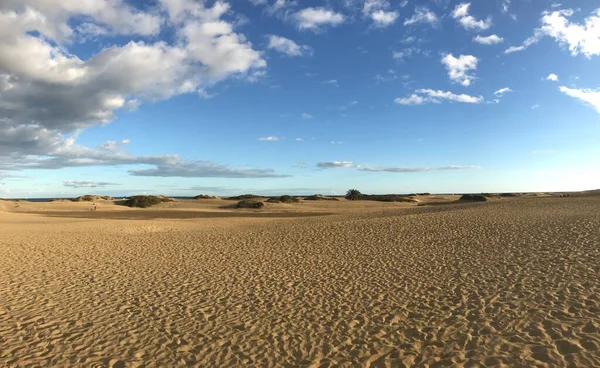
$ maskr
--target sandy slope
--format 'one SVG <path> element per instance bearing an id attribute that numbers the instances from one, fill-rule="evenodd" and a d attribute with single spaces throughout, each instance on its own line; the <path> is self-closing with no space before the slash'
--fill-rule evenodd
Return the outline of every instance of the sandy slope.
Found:
<path id="1" fill-rule="evenodd" d="M 113 211 L 141 212 L 107 204 L 100 207 L 104 218 L 72 218 L 72 212 L 85 212 L 89 204 L 69 203 L 36 204 L 1 202 L 0 223 L 0 366 L 276 366 L 489 366 L 531 367 L 600 366 L 600 202 L 598 197 L 514 198 L 482 203 L 420 207 L 404 204 L 338 202 L 269 206 L 264 212 L 308 212 L 312 217 L 213 217 L 209 211 L 235 212 L 220 208 L 224 201 L 172 204 L 161 219 L 110 219 Z M 196 218 L 170 218 L 170 211 L 209 212 Z M 31 213 L 53 211 L 53 218 Z"/>

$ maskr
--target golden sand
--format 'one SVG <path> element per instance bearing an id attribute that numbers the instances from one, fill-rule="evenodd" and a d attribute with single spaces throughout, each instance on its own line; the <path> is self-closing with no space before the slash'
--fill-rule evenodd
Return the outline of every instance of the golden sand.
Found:
<path id="1" fill-rule="evenodd" d="M 231 210 L 226 200 L 188 200 L 162 204 L 153 209 L 131 209 L 101 201 L 97 211 L 89 211 L 89 203 L 36 203 L 0 201 L 0 366 L 125 367 L 189 366 L 292 367 L 404 367 L 490 366 L 523 367 L 600 366 L 600 197 L 592 195 L 561 198 L 555 196 L 497 199 L 488 202 L 423 206 L 408 204 L 342 201 L 268 205 L 262 210 Z M 454 200 L 426 197 L 422 203 Z"/>

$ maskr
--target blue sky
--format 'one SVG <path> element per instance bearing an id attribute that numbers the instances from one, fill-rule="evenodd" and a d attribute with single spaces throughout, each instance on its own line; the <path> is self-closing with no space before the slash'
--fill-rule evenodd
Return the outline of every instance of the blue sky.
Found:
<path id="1" fill-rule="evenodd" d="M 116 196 L 143 193 L 174 195 L 261 193 L 266 194 L 341 194 L 351 187 L 370 193 L 544 191 L 600 189 L 600 67 L 600 4 L 589 1 L 418 1 L 352 0 L 340 1 L 240 0 L 229 2 L 182 0 L 137 1 L 101 0 L 70 4 L 57 0 L 10 0 L 0 4 L 0 197 L 60 197 L 96 193 Z"/>

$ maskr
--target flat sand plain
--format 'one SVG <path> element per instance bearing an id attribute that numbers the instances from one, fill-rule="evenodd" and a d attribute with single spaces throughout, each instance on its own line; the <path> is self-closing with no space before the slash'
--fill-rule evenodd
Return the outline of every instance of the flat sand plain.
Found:
<path id="1" fill-rule="evenodd" d="M 307 202 L 295 204 L 269 204 L 263 210 L 231 210 L 226 200 L 186 200 L 162 204 L 152 209 L 129 209 L 104 200 L 95 212 L 89 210 L 89 203 L 37 203 L 0 201 L 0 366 L 19 367 L 155 367 L 159 366 L 322 367 L 448 367 L 534 367 L 600 367 L 600 199 L 597 193 L 562 198 L 547 196 L 496 199 L 487 202 L 420 206 L 404 203 L 352 202 Z M 426 197 L 421 202 L 450 202 L 454 197 Z"/>

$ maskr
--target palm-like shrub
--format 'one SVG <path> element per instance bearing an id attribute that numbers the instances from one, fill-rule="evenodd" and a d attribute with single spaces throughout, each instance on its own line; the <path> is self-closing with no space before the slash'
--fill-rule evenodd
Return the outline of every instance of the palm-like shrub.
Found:
<path id="1" fill-rule="evenodd" d="M 349 189 L 346 194 L 346 199 L 349 200 L 361 200 L 363 196 L 359 190 L 355 189 Z"/>

